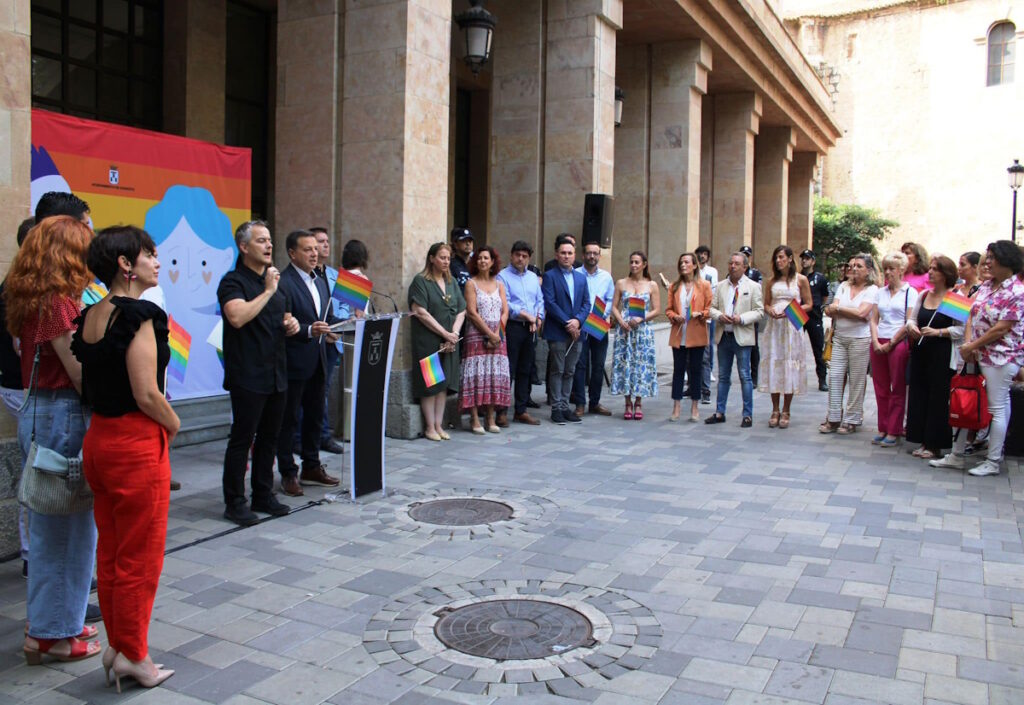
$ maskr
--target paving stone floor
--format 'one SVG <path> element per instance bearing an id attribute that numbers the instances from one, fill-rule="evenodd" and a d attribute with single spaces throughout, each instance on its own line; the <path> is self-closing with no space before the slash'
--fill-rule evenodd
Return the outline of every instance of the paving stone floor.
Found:
<path id="1" fill-rule="evenodd" d="M 54 705 L 125 702 L 176 705 L 507 703 L 625 705 L 777 705 L 782 703 L 1019 705 L 1024 702 L 1024 483 L 1016 460 L 1002 476 L 986 478 L 930 469 L 904 452 L 873 447 L 866 431 L 849 438 L 817 434 L 826 396 L 815 391 L 796 399 L 791 429 L 767 429 L 768 398 L 757 395 L 755 428 L 739 429 L 737 386 L 726 425 L 668 423 L 668 387 L 659 398 L 647 401 L 642 423 L 588 416 L 580 426 L 515 426 L 496 437 L 457 432 L 449 443 L 388 441 L 388 495 L 316 505 L 326 492 L 308 488 L 305 499 L 282 498 L 300 511 L 238 532 L 220 518 L 221 442 L 173 451 L 173 470 L 185 487 L 172 498 L 168 550 L 150 634 L 152 655 L 178 673 L 155 690 L 104 688 L 99 659 L 27 668 L 21 655 L 25 591 L 18 561 L 0 564 L 0 703 Z M 527 662 L 488 662 L 447 650 L 431 631 L 439 607 L 512 596 L 543 599 L 571 606 L 590 618 L 598 645 Z M 437 497 L 479 497 L 507 503 L 515 513 L 503 524 L 448 529 L 411 520 L 408 505 Z M 339 472 L 342 461 L 330 455 L 328 466 Z"/>

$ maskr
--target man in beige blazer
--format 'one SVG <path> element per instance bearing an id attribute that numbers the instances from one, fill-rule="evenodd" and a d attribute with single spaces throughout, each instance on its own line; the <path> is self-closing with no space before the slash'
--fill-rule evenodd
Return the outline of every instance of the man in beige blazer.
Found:
<path id="1" fill-rule="evenodd" d="M 752 426 L 753 403 L 753 387 L 750 364 L 752 348 L 756 345 L 755 328 L 764 315 L 763 296 L 760 285 L 744 276 L 749 264 L 748 257 L 740 251 L 731 255 L 728 266 L 728 277 L 719 282 L 714 291 L 711 304 L 711 317 L 716 322 L 715 335 L 718 352 L 719 369 L 716 413 L 706 419 L 705 424 L 723 423 L 730 388 L 733 360 L 737 360 L 743 400 L 743 417 L 740 426 L 746 428 Z"/>

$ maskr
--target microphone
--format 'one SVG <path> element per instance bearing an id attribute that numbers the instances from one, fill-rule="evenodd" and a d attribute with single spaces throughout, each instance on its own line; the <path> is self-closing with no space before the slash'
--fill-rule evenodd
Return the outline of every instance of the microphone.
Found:
<path id="1" fill-rule="evenodd" d="M 385 293 L 377 291 L 372 291 L 370 296 L 375 296 L 377 295 L 382 296 L 389 300 L 393 305 L 394 309 L 394 313 L 399 313 L 399 309 L 395 300 L 389 295 Z"/>

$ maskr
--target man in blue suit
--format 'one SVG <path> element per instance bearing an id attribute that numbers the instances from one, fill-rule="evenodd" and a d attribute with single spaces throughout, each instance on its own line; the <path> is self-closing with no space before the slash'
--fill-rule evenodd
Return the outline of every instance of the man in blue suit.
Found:
<path id="1" fill-rule="evenodd" d="M 330 333 L 330 325 L 340 320 L 332 313 L 330 292 L 325 279 L 317 275 L 318 254 L 316 236 L 308 230 L 296 230 L 287 235 L 286 247 L 291 263 L 282 273 L 278 287 L 286 296 L 288 309 L 300 325 L 299 332 L 286 341 L 288 385 L 284 415 L 279 437 L 277 454 L 282 490 L 287 496 L 303 495 L 302 485 L 338 486 L 339 480 L 327 474 L 319 459 L 324 391 L 327 367 L 326 346 L 335 344 L 339 336 Z M 302 411 L 300 438 L 302 466 L 301 475 L 293 457 L 293 433 L 298 420 L 300 407 Z"/>
<path id="2" fill-rule="evenodd" d="M 547 384 L 552 407 L 551 420 L 558 425 L 581 422 L 581 418 L 571 409 L 569 399 L 572 388 L 574 373 L 581 347 L 578 343 L 583 323 L 590 311 L 590 299 L 586 276 L 573 268 L 575 251 L 572 237 L 562 233 L 555 239 L 557 266 L 545 273 L 542 284 L 542 291 L 546 313 L 543 335 L 549 346 L 549 372 Z"/>

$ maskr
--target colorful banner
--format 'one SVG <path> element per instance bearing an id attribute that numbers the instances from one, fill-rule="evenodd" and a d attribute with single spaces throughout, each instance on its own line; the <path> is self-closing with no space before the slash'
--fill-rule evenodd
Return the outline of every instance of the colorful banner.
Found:
<path id="1" fill-rule="evenodd" d="M 71 191 L 89 203 L 95 229 L 118 224 L 133 224 L 144 228 L 155 241 L 161 266 L 159 286 L 145 297 L 162 303 L 189 340 L 207 341 L 221 320 L 215 292 L 221 278 L 234 264 L 237 251 L 232 237 L 235 227 L 250 218 L 251 156 L 250 149 L 229 147 L 181 137 L 32 110 L 32 210 L 42 195 L 49 191 Z M 170 374 L 167 387 L 172 400 L 223 394 L 223 371 L 214 345 L 197 343 L 190 350 L 180 378 Z"/>

